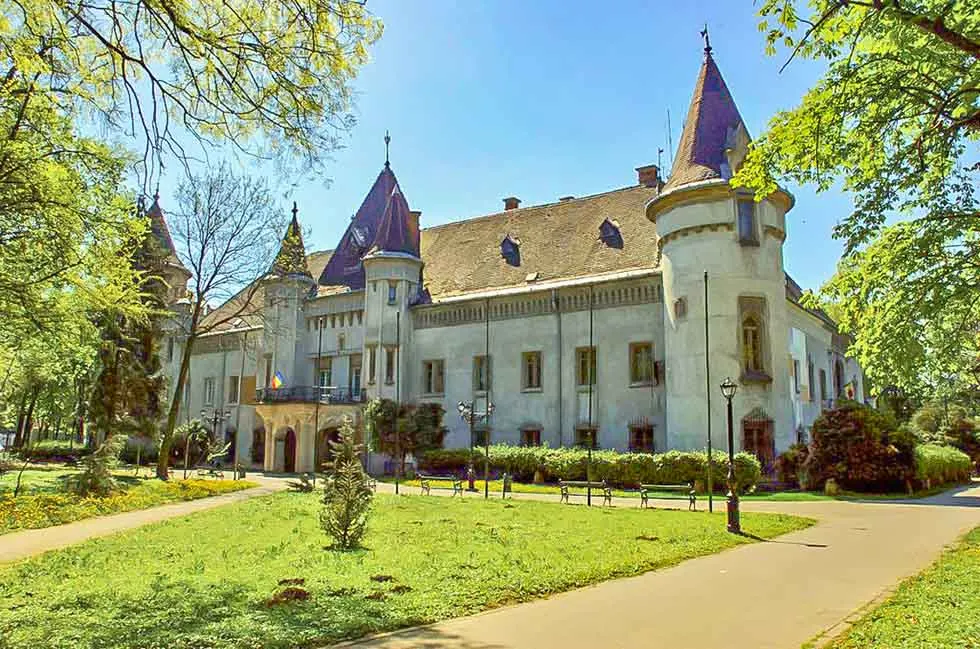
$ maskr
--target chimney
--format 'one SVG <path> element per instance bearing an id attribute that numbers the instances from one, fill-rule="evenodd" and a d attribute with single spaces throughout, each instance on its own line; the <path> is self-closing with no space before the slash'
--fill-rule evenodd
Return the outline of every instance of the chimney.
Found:
<path id="1" fill-rule="evenodd" d="M 636 171 L 638 175 L 638 184 L 649 187 L 658 187 L 660 183 L 659 170 L 658 166 L 654 164 L 639 167 L 637 167 Z"/>
<path id="2" fill-rule="evenodd" d="M 519 208 L 521 201 L 519 198 L 511 196 L 503 199 L 505 211 Z"/>
<path id="3" fill-rule="evenodd" d="M 417 230 L 420 226 L 420 220 L 422 213 L 420 210 L 411 210 L 410 213 L 412 223 Z"/>

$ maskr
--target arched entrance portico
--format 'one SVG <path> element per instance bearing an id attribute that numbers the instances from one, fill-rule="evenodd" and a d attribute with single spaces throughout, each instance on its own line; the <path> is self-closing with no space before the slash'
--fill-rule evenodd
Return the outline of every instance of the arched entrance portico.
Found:
<path id="1" fill-rule="evenodd" d="M 286 402 L 284 403 L 257 404 L 256 413 L 263 423 L 266 432 L 263 465 L 266 471 L 310 472 L 317 468 L 321 457 L 327 457 L 326 447 L 330 432 L 338 429 L 347 417 L 356 422 L 360 420 L 361 405 L 320 405 L 318 413 L 315 404 Z M 317 419 L 321 433 L 326 432 L 326 436 L 317 433 L 313 427 Z M 286 453 L 287 436 L 290 437 L 290 453 Z M 287 466 L 287 457 L 292 465 L 291 471 Z"/>
<path id="2" fill-rule="evenodd" d="M 275 470 L 290 473 L 296 472 L 297 438 L 295 430 L 291 427 L 287 427 L 278 432 L 276 440 L 274 463 Z"/>

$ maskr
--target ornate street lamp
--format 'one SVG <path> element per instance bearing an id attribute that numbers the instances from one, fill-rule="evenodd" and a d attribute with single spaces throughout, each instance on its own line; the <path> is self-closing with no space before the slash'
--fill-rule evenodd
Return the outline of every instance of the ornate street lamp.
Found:
<path id="1" fill-rule="evenodd" d="M 460 401 L 457 406 L 457 410 L 462 420 L 469 424 L 470 436 L 470 452 L 467 472 L 468 486 L 468 491 L 476 491 L 475 484 L 475 473 L 472 462 L 475 430 L 475 422 L 482 419 L 488 422 L 495 408 L 494 404 L 488 401 L 486 411 L 481 413 L 474 410 L 474 403 Z M 484 448 L 485 454 L 484 463 L 485 498 L 489 499 L 489 451 L 490 431 L 488 425 L 484 437 Z"/>
<path id="2" fill-rule="evenodd" d="M 738 385 L 727 377 L 720 387 L 727 404 L 727 422 L 729 466 L 727 479 L 728 483 L 727 506 L 727 515 L 728 519 L 727 528 L 730 533 L 741 534 L 740 526 L 739 503 L 735 478 L 734 457 L 733 418 L 732 401 L 737 391 Z"/>

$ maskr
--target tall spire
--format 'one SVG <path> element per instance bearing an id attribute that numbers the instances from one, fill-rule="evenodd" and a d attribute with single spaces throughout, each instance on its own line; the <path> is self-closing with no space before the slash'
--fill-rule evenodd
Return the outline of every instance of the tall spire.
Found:
<path id="1" fill-rule="evenodd" d="M 419 258 L 419 233 L 406 200 L 396 183 L 390 196 L 369 253 L 382 252 L 393 252 L 409 254 Z"/>
<path id="2" fill-rule="evenodd" d="M 703 63 L 694 90 L 681 137 L 673 163 L 672 172 L 663 190 L 668 191 L 687 184 L 714 179 L 729 179 L 734 172 L 733 162 L 739 161 L 749 140 L 749 135 L 736 105 L 714 60 L 706 27 L 701 33 L 705 42 Z"/>
<path id="3" fill-rule="evenodd" d="M 183 269 L 183 265 L 180 261 L 160 204 L 159 187 L 157 187 L 150 207 L 146 211 L 145 215 L 149 222 L 148 241 L 151 236 L 155 241 L 156 253 L 160 255 L 165 264 Z M 139 204 L 142 208 L 142 200 Z"/>
<path id="4" fill-rule="evenodd" d="M 305 246 L 303 241 L 301 228 L 298 221 L 298 208 L 294 200 L 292 211 L 292 218 L 285 232 L 280 248 L 270 269 L 270 274 L 283 276 L 290 275 L 302 275 L 311 277 L 306 262 Z"/>

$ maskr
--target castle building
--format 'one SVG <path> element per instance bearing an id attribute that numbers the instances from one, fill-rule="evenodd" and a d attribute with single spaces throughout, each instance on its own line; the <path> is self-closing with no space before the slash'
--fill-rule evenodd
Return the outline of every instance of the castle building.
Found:
<path id="1" fill-rule="evenodd" d="M 224 428 L 245 462 L 272 471 L 307 471 L 318 465 L 344 416 L 359 417 L 366 401 L 377 397 L 444 406 L 447 448 L 471 445 L 470 427 L 456 413 L 458 402 L 472 403 L 477 412 L 495 409 L 475 427 L 478 444 L 488 433 L 494 443 L 560 446 L 588 443 L 619 450 L 656 451 L 705 448 L 710 421 L 716 448 L 725 444 L 726 405 L 718 386 L 728 376 L 740 385 L 734 400 L 736 447 L 756 453 L 765 462 L 804 436 L 818 414 L 840 396 L 865 399 L 862 369 L 844 354 L 848 344 L 827 314 L 800 305 L 801 288 L 784 272 L 783 245 L 793 197 L 782 189 L 760 201 L 728 184 L 746 154 L 750 136 L 708 46 L 669 178 L 664 181 L 656 164 L 636 168 L 636 182 L 625 188 L 523 208 L 518 197 L 505 197 L 503 211 L 424 229 L 387 161 L 335 249 L 306 255 L 295 206 L 280 252 L 267 275 L 246 291 L 256 310 L 205 335 L 195 345 L 181 418 L 196 417 L 199 410 L 229 412 Z M 179 369 L 181 338 L 175 333 L 165 360 L 172 375 Z M 226 316 L 240 297 L 216 309 L 208 318 Z"/>

